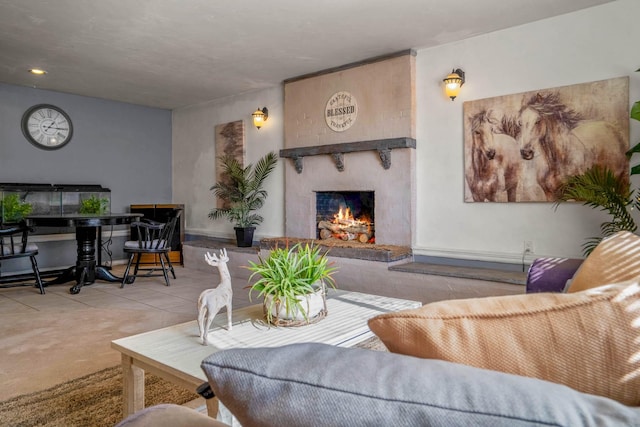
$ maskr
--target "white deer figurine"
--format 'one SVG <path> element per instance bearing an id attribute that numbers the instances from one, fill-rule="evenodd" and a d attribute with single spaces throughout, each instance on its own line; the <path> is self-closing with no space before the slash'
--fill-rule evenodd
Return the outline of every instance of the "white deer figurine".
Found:
<path id="1" fill-rule="evenodd" d="M 220 283 L 216 288 L 204 290 L 200 295 L 198 299 L 198 323 L 200 334 L 200 338 L 204 346 L 209 344 L 207 335 L 212 322 L 219 310 L 226 305 L 227 315 L 228 330 L 232 330 L 232 294 L 231 277 L 227 267 L 228 258 L 226 249 L 223 248 L 220 252 L 219 258 L 215 253 L 213 255 L 208 252 L 205 255 L 205 259 L 208 264 L 218 268 L 221 279 Z"/>

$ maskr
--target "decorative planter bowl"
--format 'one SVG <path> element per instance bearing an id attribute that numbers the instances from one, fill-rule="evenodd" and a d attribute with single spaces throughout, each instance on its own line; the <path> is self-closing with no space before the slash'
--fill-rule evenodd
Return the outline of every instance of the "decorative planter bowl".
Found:
<path id="1" fill-rule="evenodd" d="M 301 295 L 297 297 L 301 307 L 294 305 L 288 309 L 283 302 L 277 301 L 273 302 L 273 296 L 266 294 L 264 301 L 264 307 L 265 317 L 269 311 L 271 318 L 271 323 L 277 326 L 299 326 L 317 322 L 326 316 L 327 312 L 326 307 L 325 288 L 322 284 L 315 292 L 305 295 Z"/>

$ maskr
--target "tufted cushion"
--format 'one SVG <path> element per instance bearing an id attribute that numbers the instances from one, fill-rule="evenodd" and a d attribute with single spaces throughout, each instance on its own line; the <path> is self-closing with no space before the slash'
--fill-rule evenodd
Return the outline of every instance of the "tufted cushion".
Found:
<path id="1" fill-rule="evenodd" d="M 640 410 L 626 407 L 610 399 L 583 394 L 564 386 L 535 379 L 480 369 L 440 360 L 422 359 L 384 352 L 355 348 L 344 348 L 321 344 L 305 343 L 272 348 L 251 348 L 223 350 L 212 354 L 203 361 L 202 366 L 216 395 L 243 426 L 294 426 L 298 427 L 335 426 L 421 426 L 440 427 L 611 426 L 640 425 Z"/>
<path id="2" fill-rule="evenodd" d="M 587 291 L 569 294 L 545 293 L 436 302 L 417 309 L 379 315 L 369 320 L 369 327 L 380 338 L 390 351 L 419 357 L 441 359 L 483 368 L 538 378 L 566 385 L 582 392 L 608 397 L 631 406 L 640 406 L 640 365 L 634 356 L 640 349 L 637 339 L 640 333 L 634 326 L 640 312 L 633 309 L 640 303 L 640 287 L 637 282 L 601 287 Z"/>
<path id="3" fill-rule="evenodd" d="M 598 245 L 584 261 L 573 277 L 567 292 L 576 292 L 611 283 L 615 283 L 640 277 L 640 236 L 625 231 L 616 234 L 602 241 Z"/>

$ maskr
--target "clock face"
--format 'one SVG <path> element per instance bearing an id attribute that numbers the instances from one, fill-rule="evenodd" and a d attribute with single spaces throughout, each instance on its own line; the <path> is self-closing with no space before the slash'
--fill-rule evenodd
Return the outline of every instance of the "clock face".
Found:
<path id="1" fill-rule="evenodd" d="M 30 108 L 23 114 L 21 126 L 24 136 L 33 144 L 39 148 L 51 150 L 60 148 L 69 142 L 73 133 L 73 127 L 70 117 L 62 110 L 56 106 L 45 104 L 40 104 Z"/>

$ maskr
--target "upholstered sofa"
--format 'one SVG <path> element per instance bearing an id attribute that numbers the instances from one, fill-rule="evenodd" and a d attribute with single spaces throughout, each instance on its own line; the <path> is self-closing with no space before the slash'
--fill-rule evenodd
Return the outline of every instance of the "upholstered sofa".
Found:
<path id="1" fill-rule="evenodd" d="M 640 329 L 640 237 L 624 232 L 604 242 L 562 282 L 562 292 L 533 292 L 529 294 L 437 302 L 412 310 L 383 314 L 370 319 L 369 326 L 390 351 L 386 352 L 309 343 L 273 348 L 233 349 L 217 352 L 203 361 L 202 366 L 216 395 L 244 426 L 371 426 L 386 425 L 467 426 L 640 426 Z M 224 425 L 192 410 L 171 404 L 146 409 L 124 420 L 119 426 L 158 425 L 220 426 Z"/>

